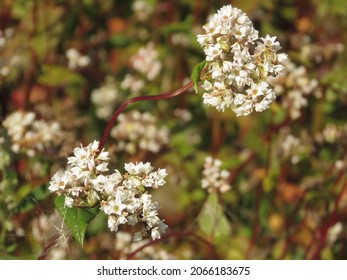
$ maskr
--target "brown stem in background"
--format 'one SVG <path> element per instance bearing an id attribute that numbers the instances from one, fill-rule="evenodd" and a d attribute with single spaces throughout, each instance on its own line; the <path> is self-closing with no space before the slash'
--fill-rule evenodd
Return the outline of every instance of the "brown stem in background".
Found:
<path id="1" fill-rule="evenodd" d="M 49 242 L 48 245 L 46 245 L 41 253 L 37 259 L 38 260 L 45 260 L 47 257 L 53 246 L 55 246 L 60 236 L 58 235 L 54 236 Z"/>
<path id="2" fill-rule="evenodd" d="M 259 214 L 260 204 L 263 193 L 262 185 L 260 183 L 256 188 L 256 193 L 255 204 L 256 211 L 255 211 L 257 214 L 255 216 L 254 224 L 252 232 L 252 237 L 248 247 L 246 257 L 247 259 L 251 259 L 253 249 L 257 242 L 257 238 L 259 235 L 261 231 L 261 228 Z"/>
<path id="3" fill-rule="evenodd" d="M 195 26 L 196 26 L 200 25 L 201 15 L 201 0 L 195 0 L 194 9 L 194 18 L 193 22 Z"/>
<path id="4" fill-rule="evenodd" d="M 108 123 L 106 128 L 100 141 L 99 148 L 99 153 L 101 152 L 112 128 L 119 115 L 123 112 L 128 105 L 141 101 L 152 100 L 158 100 L 169 99 L 177 96 L 185 92 L 190 89 L 193 85 L 193 81 L 191 81 L 179 89 L 170 92 L 157 95 L 147 96 L 138 96 L 130 99 L 124 102 L 116 111 L 109 122 Z"/>

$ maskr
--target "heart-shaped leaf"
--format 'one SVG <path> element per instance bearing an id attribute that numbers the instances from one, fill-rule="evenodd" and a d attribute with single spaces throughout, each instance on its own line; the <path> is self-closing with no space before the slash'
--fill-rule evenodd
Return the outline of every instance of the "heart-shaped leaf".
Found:
<path id="1" fill-rule="evenodd" d="M 65 223 L 70 230 L 75 240 L 83 247 L 85 236 L 86 230 L 88 225 L 95 217 L 98 213 L 100 209 L 90 208 L 78 208 L 76 207 L 70 208 L 64 205 L 65 197 L 63 196 L 58 196 L 55 200 L 55 205 L 58 211 L 63 218 Z"/>

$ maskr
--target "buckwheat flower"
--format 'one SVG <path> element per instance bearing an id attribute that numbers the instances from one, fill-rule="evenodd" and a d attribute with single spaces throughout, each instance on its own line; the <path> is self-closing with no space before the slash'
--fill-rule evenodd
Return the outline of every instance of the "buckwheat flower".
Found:
<path id="1" fill-rule="evenodd" d="M 222 162 L 218 159 L 213 159 L 213 158 L 209 156 L 205 158 L 205 160 L 203 173 L 203 178 L 201 182 L 202 186 L 202 188 L 207 189 L 209 193 L 215 192 L 219 192 L 223 193 L 228 191 L 232 188 L 231 187 L 228 181 L 229 175 L 230 175 L 228 171 L 226 170 L 221 169 Z"/>
<path id="2" fill-rule="evenodd" d="M 65 204 L 67 207 L 80 206 L 94 206 L 100 199 L 100 191 L 104 190 L 103 184 L 105 184 L 106 178 L 102 177 L 104 172 L 108 171 L 107 167 L 109 158 L 107 152 L 103 150 L 99 153 L 98 152 L 99 141 L 94 141 L 86 147 L 81 146 L 74 149 L 74 156 L 68 157 L 68 168 L 65 172 L 59 171 L 52 177 L 49 188 L 50 191 L 58 194 L 56 195 L 65 195 Z"/>
<path id="3" fill-rule="evenodd" d="M 111 231 L 118 231 L 120 225 L 125 225 L 134 226 L 138 224 L 141 229 L 141 236 L 137 233 L 134 238 L 137 240 L 149 235 L 154 239 L 160 238 L 161 234 L 165 232 L 166 226 L 163 221 L 158 216 L 158 212 L 159 206 L 157 202 L 152 202 L 152 196 L 146 192 L 150 188 L 155 189 L 165 184 L 165 178 L 167 174 L 165 169 L 159 169 L 155 171 L 153 167 L 149 162 L 127 163 L 123 166 L 126 172 L 124 175 L 117 169 L 110 173 L 108 169 L 109 155 L 105 150 L 98 151 L 99 141 L 94 141 L 85 147 L 81 146 L 74 149 L 74 155 L 68 158 L 68 165 L 66 171 L 59 171 L 52 177 L 49 188 L 50 191 L 65 197 L 65 207 L 93 207 L 98 206 L 108 217 L 108 226 Z"/>
<path id="4" fill-rule="evenodd" d="M 284 156 L 289 157 L 290 155 L 292 164 L 296 164 L 298 163 L 300 159 L 299 158 L 295 153 L 295 149 L 296 151 L 300 146 L 300 139 L 290 134 L 288 135 L 287 135 L 282 144 L 282 148 L 284 153 Z"/>
<path id="5" fill-rule="evenodd" d="M 108 224 L 111 231 L 117 231 L 120 225 L 126 224 L 133 226 L 136 224 L 142 224 L 142 230 L 134 235 L 134 240 L 140 240 L 149 234 L 154 239 L 160 238 L 160 234 L 164 233 L 166 228 L 162 220 L 159 219 L 158 214 L 159 204 L 152 201 L 151 195 L 146 192 L 144 188 L 156 188 L 163 185 L 165 183 L 164 178 L 167 175 L 165 169 L 160 169 L 157 171 L 152 171 L 153 167 L 148 163 L 133 163 L 125 164 L 124 168 L 128 173 L 123 176 L 123 180 L 118 181 L 113 193 L 108 192 L 107 197 L 101 201 L 101 209 L 108 217 Z"/>
<path id="6" fill-rule="evenodd" d="M 151 6 L 148 2 L 148 1 L 141 0 L 137 0 L 132 4 L 132 8 L 134 12 L 134 16 L 137 17 L 135 18 L 142 22 L 148 20 L 153 13 L 153 6 Z"/>
<path id="7" fill-rule="evenodd" d="M 112 128 L 111 132 L 111 136 L 116 140 L 116 150 L 124 150 L 130 154 L 134 154 L 140 150 L 146 150 L 151 152 L 156 153 L 168 142 L 169 138 L 169 130 L 165 127 L 158 128 L 157 125 L 158 121 L 153 115 L 147 112 L 145 113 L 141 113 L 135 110 L 136 111 L 130 111 L 120 115 L 118 124 Z"/>
<path id="8" fill-rule="evenodd" d="M 42 152 L 48 149 L 57 147 L 61 144 L 63 132 L 59 123 L 55 121 L 48 121 L 39 119 L 35 113 L 33 112 L 16 111 L 7 116 L 3 123 L 2 123 L 11 139 L 12 143 L 11 149 L 16 153 L 24 153 L 30 157 L 34 156 L 38 152 Z"/>
<path id="9" fill-rule="evenodd" d="M 68 59 L 68 67 L 73 70 L 75 70 L 78 68 L 83 68 L 89 65 L 90 63 L 90 59 L 88 56 L 84 55 L 81 54 L 78 50 L 74 48 L 71 48 L 66 51 L 66 56 Z"/>
<path id="10" fill-rule="evenodd" d="M 167 175 L 166 170 L 164 169 L 158 169 L 158 171 L 156 172 L 151 172 L 146 178 L 142 180 L 142 184 L 146 187 L 158 188 L 159 187 L 164 185 L 165 184 L 165 180 L 164 179 Z"/>
<path id="11" fill-rule="evenodd" d="M 281 74 L 276 77 L 269 79 L 271 84 L 275 89 L 277 94 L 280 98 L 280 103 L 284 108 L 288 109 L 289 115 L 292 120 L 298 119 L 302 114 L 302 109 L 308 106 L 308 101 L 309 97 L 313 95 L 317 96 L 321 96 L 321 90 L 319 86 L 318 81 L 309 77 L 307 69 L 303 65 L 299 66 L 295 64 L 288 59 L 285 64 L 285 69 Z"/>
<path id="12" fill-rule="evenodd" d="M 93 90 L 91 94 L 91 100 L 95 106 L 96 110 L 96 114 L 99 118 L 107 120 L 111 117 L 116 105 L 119 98 L 119 94 L 114 78 L 110 76 L 108 76 L 105 80 L 104 84 L 99 88 Z"/>
<path id="13" fill-rule="evenodd" d="M 284 71 L 283 63 L 286 61 L 287 55 L 277 52 L 282 48 L 275 37 L 271 37 L 267 35 L 263 38 L 259 38 L 258 31 L 254 29 L 253 24 L 245 13 L 240 10 L 229 5 L 221 8 L 217 13 L 210 17 L 209 22 L 202 27 L 206 33 L 197 35 L 197 39 L 204 51 L 208 62 L 207 70 L 202 78 L 203 82 L 202 88 L 204 89 L 203 99 L 205 104 L 214 107 L 219 111 L 225 111 L 225 109 L 230 108 L 239 116 L 248 115 L 254 111 L 260 112 L 267 109 L 276 97 L 275 93 L 269 82 L 269 77 L 275 77 Z"/>
<path id="14" fill-rule="evenodd" d="M 162 65 L 159 59 L 158 58 L 158 53 L 155 48 L 155 46 L 153 42 L 149 42 L 145 47 L 141 47 L 138 51 L 131 59 L 131 64 L 134 70 L 138 71 L 140 73 L 146 75 L 146 78 L 150 81 L 154 80 L 157 77 L 161 70 Z"/>
<path id="15" fill-rule="evenodd" d="M 121 88 L 125 90 L 129 90 L 132 94 L 136 95 L 140 95 L 139 94 L 145 85 L 145 84 L 144 80 L 129 73 L 125 75 L 124 79 L 121 83 Z"/>
<path id="16" fill-rule="evenodd" d="M 153 169 L 149 162 L 145 163 L 141 162 L 136 164 L 132 163 L 125 164 L 124 169 L 131 175 L 143 176 L 143 175 L 147 176 Z"/>

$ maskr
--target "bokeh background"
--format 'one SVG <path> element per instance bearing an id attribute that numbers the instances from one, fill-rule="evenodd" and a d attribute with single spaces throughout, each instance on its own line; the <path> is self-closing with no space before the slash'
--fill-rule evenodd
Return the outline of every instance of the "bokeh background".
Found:
<path id="1" fill-rule="evenodd" d="M 139 0 L 133 1 L 69 0 L 1 0 L 0 8 L 0 258 L 5 259 L 224 259 L 347 259 L 347 168 L 347 49 L 347 6 L 345 0 L 242 0 L 234 1 L 192 0 Z M 132 104 L 117 122 L 105 146 L 111 155 L 112 167 L 122 170 L 125 162 L 150 161 L 155 168 L 167 168 L 166 185 L 152 193 L 161 206 L 160 215 L 170 227 L 160 240 L 147 239 L 137 243 L 132 242 L 132 228 L 124 227 L 116 233 L 108 231 L 105 216 L 100 214 L 89 224 L 83 249 L 72 237 L 54 206 L 54 196 L 47 191 L 51 177 L 57 170 L 64 169 L 74 147 L 87 144 L 100 138 L 112 113 L 124 101 L 135 96 L 157 94 L 177 89 L 187 82 L 195 65 L 204 59 L 204 54 L 196 39 L 208 17 L 229 3 L 247 13 L 262 36 L 276 36 L 290 59 L 286 74 L 274 82 L 278 97 L 269 110 L 237 118 L 232 111 L 222 113 L 203 105 L 202 94 L 191 91 L 172 99 Z M 222 174 L 216 184 L 215 174 Z"/>

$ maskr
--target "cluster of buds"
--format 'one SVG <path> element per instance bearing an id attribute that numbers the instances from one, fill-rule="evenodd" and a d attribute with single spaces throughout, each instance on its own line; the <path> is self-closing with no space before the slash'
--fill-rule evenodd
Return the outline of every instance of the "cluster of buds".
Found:
<path id="1" fill-rule="evenodd" d="M 245 13 L 240 10 L 228 4 L 220 9 L 203 28 L 207 33 L 196 36 L 206 55 L 206 61 L 209 62 L 207 70 L 202 78 L 204 82 L 202 88 L 206 91 L 203 95 L 204 103 L 216 108 L 219 111 L 223 111 L 227 108 L 231 108 L 238 116 L 247 115 L 254 111 L 260 112 L 268 108 L 271 102 L 275 99 L 276 95 L 268 81 L 269 77 L 275 77 L 284 70 L 283 63 L 287 60 L 287 55 L 282 53 L 277 53 L 281 48 L 280 44 L 276 41 L 276 37 L 271 37 L 267 34 L 265 38 L 258 38 L 258 30 L 255 30 L 252 23 Z"/>
<path id="2" fill-rule="evenodd" d="M 11 139 L 12 143 L 11 149 L 16 153 L 24 153 L 31 157 L 33 157 L 37 152 L 41 152 L 46 149 L 58 146 L 61 142 L 62 138 L 62 132 L 60 124 L 55 121 L 49 122 L 42 119 L 38 119 L 36 114 L 33 112 L 16 111 L 9 115 L 7 117 L 3 122 L 3 126 L 7 129 L 7 132 Z"/>
<path id="3" fill-rule="evenodd" d="M 155 189 L 164 185 L 165 181 L 164 179 L 167 174 L 165 169 L 159 169 L 155 172 L 150 163 L 133 163 L 125 164 L 126 173 L 122 174 L 117 169 L 111 174 L 107 174 L 109 157 L 107 152 L 103 150 L 100 153 L 98 149 L 99 141 L 94 141 L 86 147 L 78 147 L 74 149 L 74 156 L 68 158 L 68 168 L 63 172 L 58 172 L 53 176 L 48 190 L 57 194 L 65 196 L 65 205 L 68 207 L 93 207 L 100 206 L 100 208 L 108 217 L 108 226 L 111 231 L 118 231 L 118 226 L 126 224 L 132 226 L 139 224 L 141 227 L 139 231 L 135 233 L 134 240 L 137 241 L 148 235 L 155 239 L 159 239 L 167 227 L 164 223 L 158 216 L 159 205 L 151 200 L 151 195 L 147 193 L 147 189 Z"/>
<path id="4" fill-rule="evenodd" d="M 117 140 L 117 150 L 124 150 L 130 154 L 134 154 L 140 150 L 146 150 L 155 153 L 159 151 L 162 146 L 168 142 L 169 138 L 169 132 L 166 127 L 158 128 L 157 125 L 157 119 L 151 114 L 147 112 L 141 113 L 135 110 L 136 111 L 130 111 L 126 113 L 119 116 L 119 121 L 118 125 L 114 127 L 111 131 L 111 136 Z"/>

